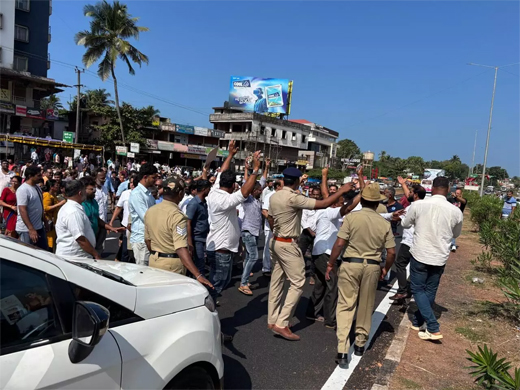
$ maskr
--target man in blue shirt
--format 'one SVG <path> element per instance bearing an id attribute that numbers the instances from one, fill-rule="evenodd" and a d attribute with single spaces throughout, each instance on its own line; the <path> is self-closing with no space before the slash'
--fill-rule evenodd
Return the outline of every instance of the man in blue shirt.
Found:
<path id="1" fill-rule="evenodd" d="M 514 211 L 516 207 L 517 203 L 517 201 L 513 196 L 513 191 L 509 190 L 507 193 L 506 197 L 504 199 L 504 203 L 502 211 L 502 218 L 505 219 L 509 217 Z"/>
<path id="2" fill-rule="evenodd" d="M 144 218 L 147 210 L 155 204 L 155 199 L 152 195 L 151 191 L 154 186 L 158 176 L 156 167 L 151 164 L 147 163 L 141 166 L 138 175 L 139 183 L 137 187 L 131 192 L 129 200 L 129 207 L 131 223 L 131 231 L 130 240 L 134 254 L 135 259 L 137 264 L 144 265 L 148 265 L 150 253 L 145 243 L 144 232 L 145 227 Z"/>
<path id="3" fill-rule="evenodd" d="M 206 239 L 209 232 L 208 207 L 206 200 L 211 188 L 210 182 L 206 180 L 199 180 L 196 182 L 197 186 L 197 193 L 193 199 L 191 199 L 187 206 L 186 213 L 188 220 L 187 226 L 188 234 L 188 244 L 191 252 L 193 253 L 192 258 L 200 273 L 205 274 L 205 261 Z"/>

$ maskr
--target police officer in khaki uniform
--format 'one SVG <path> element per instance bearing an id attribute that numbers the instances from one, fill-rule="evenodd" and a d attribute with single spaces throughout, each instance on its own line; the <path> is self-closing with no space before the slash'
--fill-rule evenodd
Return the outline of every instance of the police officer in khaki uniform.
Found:
<path id="1" fill-rule="evenodd" d="M 371 326 L 371 321 L 378 281 L 383 279 L 394 262 L 395 256 L 395 242 L 390 223 L 383 218 L 376 211 L 380 201 L 386 198 L 380 194 L 378 183 L 372 183 L 364 188 L 361 193 L 361 199 L 362 209 L 347 215 L 337 235 L 337 239 L 333 247 L 327 269 L 326 279 L 329 279 L 335 261 L 346 247 L 339 270 L 338 281 L 337 327 L 338 351 L 336 362 L 341 365 L 348 365 L 349 335 L 356 310 L 356 304 L 359 296 L 359 302 L 356 321 L 354 353 L 359 356 L 363 354 Z M 387 253 L 385 268 L 380 267 L 382 252 L 386 247 Z"/>
<path id="2" fill-rule="evenodd" d="M 178 205 L 184 196 L 185 188 L 185 184 L 183 180 L 180 176 L 174 175 L 163 182 L 162 186 L 164 190 L 162 202 L 151 207 L 145 214 L 145 242 L 150 252 L 149 266 L 185 275 L 187 270 L 201 283 L 213 289 L 212 284 L 199 271 L 192 261 L 188 248 L 187 231 L 187 216 L 183 214 Z"/>
<path id="3" fill-rule="evenodd" d="M 273 194 L 270 199 L 268 214 L 268 220 L 274 235 L 270 245 L 272 271 L 270 284 L 268 308 L 268 329 L 288 340 L 295 341 L 301 338 L 290 331 L 289 324 L 301 295 L 305 280 L 305 265 L 303 255 L 296 241 L 301 232 L 302 209 L 324 209 L 337 202 L 342 195 L 351 189 L 352 184 L 346 184 L 335 194 L 323 200 L 308 198 L 296 192 L 300 185 L 301 172 L 295 168 L 287 168 L 284 172 L 284 185 L 283 189 Z M 291 283 L 284 304 L 282 305 L 283 288 L 286 278 Z"/>

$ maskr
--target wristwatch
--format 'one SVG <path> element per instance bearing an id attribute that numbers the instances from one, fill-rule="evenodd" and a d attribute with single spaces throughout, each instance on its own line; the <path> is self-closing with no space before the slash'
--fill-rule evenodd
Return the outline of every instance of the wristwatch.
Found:
<path id="1" fill-rule="evenodd" d="M 251 174 L 254 175 L 258 175 L 258 173 L 259 175 L 258 170 L 253 170 Z"/>

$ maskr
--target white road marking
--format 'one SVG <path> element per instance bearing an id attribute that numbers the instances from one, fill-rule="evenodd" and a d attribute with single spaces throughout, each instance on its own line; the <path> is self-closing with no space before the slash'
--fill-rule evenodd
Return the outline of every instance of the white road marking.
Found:
<path id="1" fill-rule="evenodd" d="M 350 360 L 348 368 L 342 368 L 338 365 L 322 388 L 322 390 L 338 390 L 343 389 L 350 377 L 362 358 L 353 354 L 353 344 L 349 351 Z M 394 283 L 373 314 L 372 318 L 371 329 L 366 346 L 370 344 L 375 333 L 378 329 L 381 323 L 385 317 L 393 302 L 389 297 L 397 293 L 397 282 Z"/>

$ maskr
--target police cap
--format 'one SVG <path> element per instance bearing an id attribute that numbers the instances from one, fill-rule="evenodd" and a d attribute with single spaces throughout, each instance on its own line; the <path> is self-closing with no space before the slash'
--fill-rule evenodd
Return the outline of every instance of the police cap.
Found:
<path id="1" fill-rule="evenodd" d="M 284 177 L 290 177 L 299 178 L 302 176 L 302 172 L 296 168 L 292 167 L 285 169 L 283 172 Z"/>

